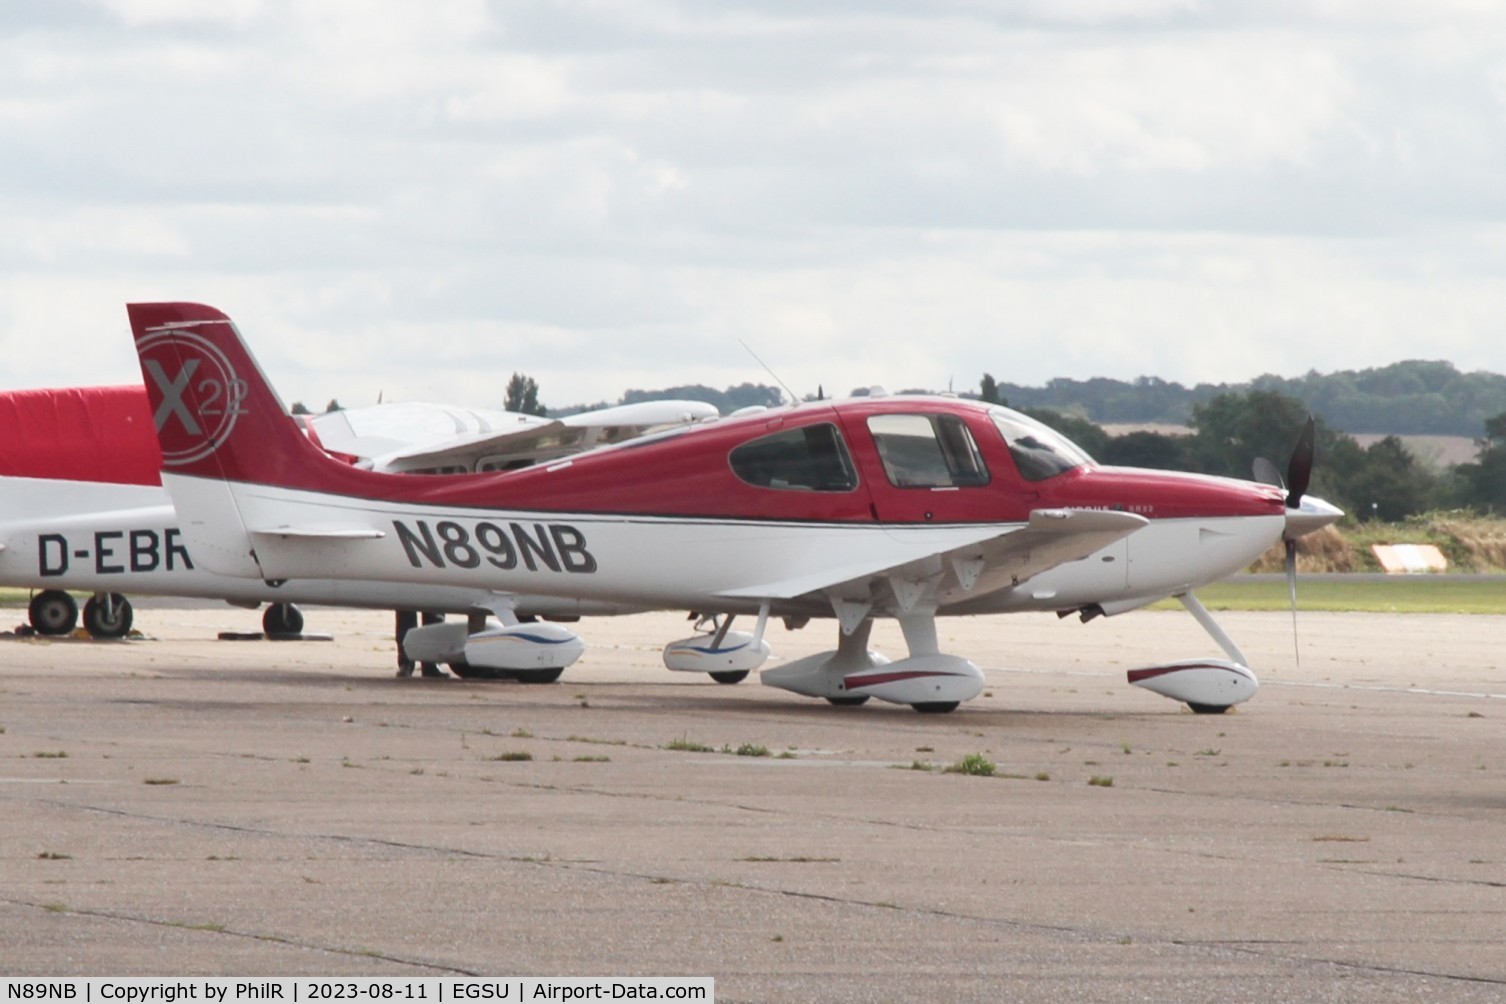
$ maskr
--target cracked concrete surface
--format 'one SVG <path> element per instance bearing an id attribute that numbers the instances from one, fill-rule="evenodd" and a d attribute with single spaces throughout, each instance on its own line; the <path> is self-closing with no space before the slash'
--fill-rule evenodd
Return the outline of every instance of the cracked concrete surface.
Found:
<path id="1" fill-rule="evenodd" d="M 841 709 L 748 682 L 730 687 L 661 668 L 659 647 L 688 632 L 681 615 L 583 621 L 588 653 L 556 686 L 393 678 L 389 615 L 311 609 L 308 629 L 333 633 L 333 642 L 216 641 L 216 630 L 252 628 L 258 615 L 226 609 L 161 607 L 137 611 L 148 638 L 122 643 L 0 639 L 0 973 L 7 975 L 714 975 L 719 1000 L 1353 1001 L 1500 1000 L 1506 993 L 1506 617 L 1302 615 L 1302 667 L 1296 667 L 1287 614 L 1220 614 L 1265 683 L 1253 701 L 1228 716 L 1198 716 L 1124 683 L 1125 668 L 1214 651 L 1186 614 L 1143 612 L 1087 625 L 1030 615 L 942 621 L 942 646 L 985 667 L 989 690 L 955 714 L 931 716 L 880 704 Z M 788 659 L 833 646 L 834 626 L 818 622 L 799 632 L 770 631 L 775 653 Z M 996 765 L 992 778 L 943 771 L 975 753 Z M 901 652 L 897 630 L 881 624 L 873 647 Z"/>

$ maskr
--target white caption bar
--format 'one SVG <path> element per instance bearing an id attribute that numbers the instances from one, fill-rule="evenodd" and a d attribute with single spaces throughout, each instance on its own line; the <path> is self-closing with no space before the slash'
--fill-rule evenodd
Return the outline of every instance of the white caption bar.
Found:
<path id="1" fill-rule="evenodd" d="M 5 988 L 0 1002 L 63 1002 L 67 1004 L 260 1004 L 271 1002 L 278 1004 L 381 1004 L 493 1004 L 497 1002 L 658 1001 L 711 1002 L 715 1001 L 715 980 L 711 977 L 538 977 L 382 979 L 252 978 L 70 978 L 0 979 Z"/>

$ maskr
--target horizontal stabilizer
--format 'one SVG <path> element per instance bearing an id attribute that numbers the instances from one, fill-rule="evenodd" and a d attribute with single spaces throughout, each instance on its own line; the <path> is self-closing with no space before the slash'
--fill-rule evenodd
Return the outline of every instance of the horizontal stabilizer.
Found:
<path id="1" fill-rule="evenodd" d="M 368 527 L 348 527 L 350 528 L 280 526 L 262 529 L 254 529 L 247 531 L 254 536 L 274 536 L 282 538 L 291 538 L 321 540 L 357 540 L 380 539 L 386 536 L 384 531 Z"/>

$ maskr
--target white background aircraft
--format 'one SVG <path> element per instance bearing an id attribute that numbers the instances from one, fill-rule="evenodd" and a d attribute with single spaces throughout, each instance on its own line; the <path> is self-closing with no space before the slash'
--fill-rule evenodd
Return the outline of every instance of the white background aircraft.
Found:
<path id="1" fill-rule="evenodd" d="M 513 669 L 528 679 L 551 679 L 584 648 L 573 633 L 553 623 L 517 627 L 519 619 L 623 613 L 619 606 L 555 597 L 520 597 L 467 587 L 311 579 L 276 585 L 219 575 L 195 564 L 159 478 L 160 459 L 145 389 L 139 385 L 0 392 L 0 515 L 0 584 L 39 589 L 30 602 L 30 622 L 41 634 L 66 634 L 79 620 L 71 590 L 94 593 L 82 609 L 85 628 L 96 638 L 124 637 L 134 618 L 126 593 L 216 598 L 251 607 L 268 604 L 262 624 L 269 635 L 298 634 L 303 622 L 295 602 L 463 613 L 489 612 L 502 619 L 490 627 L 440 624 L 411 634 L 412 644 L 428 660 L 451 662 L 461 672 Z M 515 413 L 416 403 L 388 404 L 304 417 L 301 423 L 309 439 L 365 468 L 414 472 L 516 468 L 656 429 L 715 418 L 716 408 L 700 402 L 664 401 L 600 410 L 557 421 Z M 477 662 L 464 659 L 468 642 Z"/>
<path id="2" fill-rule="evenodd" d="M 983 675 L 970 661 L 938 650 L 936 616 L 1034 610 L 1114 615 L 1178 595 L 1230 656 L 1150 667 L 1133 681 L 1204 711 L 1219 711 L 1248 698 L 1258 685 L 1243 656 L 1191 594 L 1193 588 L 1244 568 L 1274 543 L 1332 523 L 1341 513 L 1304 493 L 1310 461 L 1292 463 L 1292 488 L 1158 471 L 1100 468 L 1062 436 L 1008 409 L 948 398 L 884 398 L 814 404 L 679 430 L 515 471 L 415 479 L 355 469 L 327 458 L 282 421 L 283 409 L 228 317 L 197 304 L 132 304 L 128 308 L 163 456 L 163 477 L 196 558 L 219 573 L 272 582 L 311 576 L 458 586 L 722 615 L 756 614 L 755 652 L 768 617 L 836 619 L 837 649 L 762 672 L 763 683 L 842 704 L 878 698 L 928 711 L 948 711 L 981 692 Z M 873 617 L 897 618 L 910 654 L 894 663 L 866 648 Z"/>

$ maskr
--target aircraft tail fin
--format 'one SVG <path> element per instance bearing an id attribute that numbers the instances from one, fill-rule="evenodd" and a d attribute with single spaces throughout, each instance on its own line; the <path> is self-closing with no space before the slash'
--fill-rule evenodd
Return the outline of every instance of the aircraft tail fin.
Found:
<path id="1" fill-rule="evenodd" d="M 205 478 L 311 488 L 324 464 L 339 466 L 310 443 L 291 419 L 229 317 L 215 308 L 193 303 L 146 303 L 127 306 L 161 452 L 164 472 Z"/>

